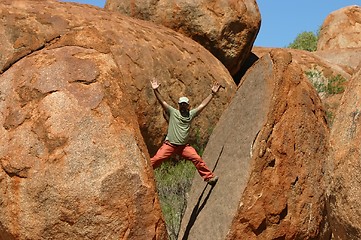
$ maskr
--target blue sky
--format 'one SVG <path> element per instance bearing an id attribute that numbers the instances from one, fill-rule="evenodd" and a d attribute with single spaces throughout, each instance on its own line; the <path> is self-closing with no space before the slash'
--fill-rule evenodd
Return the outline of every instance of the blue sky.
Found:
<path id="1" fill-rule="evenodd" d="M 257 0 L 261 15 L 262 20 L 260 32 L 258 34 L 254 45 L 264 47 L 285 47 L 294 41 L 297 35 L 305 31 L 311 31 L 316 33 L 323 23 L 326 17 L 332 12 L 341 8 L 352 5 L 356 5 L 360 6 L 361 0 L 329 0 L 325 1 L 317 0 L 301 0 L 297 1 L 291 0 Z M 73 2 L 86 3 L 100 7 L 104 7 L 106 0 L 64 0 Z"/>

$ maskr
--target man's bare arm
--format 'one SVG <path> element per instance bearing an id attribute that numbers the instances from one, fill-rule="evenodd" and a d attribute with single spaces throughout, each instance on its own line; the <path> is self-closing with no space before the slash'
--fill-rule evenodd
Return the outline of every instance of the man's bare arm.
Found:
<path id="1" fill-rule="evenodd" d="M 159 102 L 164 110 L 167 112 L 168 112 L 169 105 L 165 102 L 158 89 L 160 85 L 156 79 L 152 79 L 154 80 L 151 80 L 151 84 L 152 88 L 154 91 L 156 97 Z"/>
<path id="2" fill-rule="evenodd" d="M 211 94 L 208 95 L 196 109 L 198 114 L 199 113 L 209 104 L 209 103 L 213 97 L 219 90 L 219 89 L 221 86 L 218 82 L 216 83 L 212 86 L 212 90 Z"/>

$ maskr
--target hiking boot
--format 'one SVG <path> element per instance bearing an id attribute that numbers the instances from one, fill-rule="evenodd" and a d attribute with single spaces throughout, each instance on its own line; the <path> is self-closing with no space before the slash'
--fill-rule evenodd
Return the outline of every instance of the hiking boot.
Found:
<path id="1" fill-rule="evenodd" d="M 210 185 L 213 186 L 217 183 L 218 179 L 218 176 L 215 176 L 205 181 Z"/>

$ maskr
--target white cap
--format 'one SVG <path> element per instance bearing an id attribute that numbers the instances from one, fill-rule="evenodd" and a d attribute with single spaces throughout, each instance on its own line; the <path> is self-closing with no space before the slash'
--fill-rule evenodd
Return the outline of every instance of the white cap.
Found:
<path id="1" fill-rule="evenodd" d="M 185 103 L 189 104 L 189 99 L 186 97 L 180 97 L 178 103 L 180 104 L 181 103 Z"/>

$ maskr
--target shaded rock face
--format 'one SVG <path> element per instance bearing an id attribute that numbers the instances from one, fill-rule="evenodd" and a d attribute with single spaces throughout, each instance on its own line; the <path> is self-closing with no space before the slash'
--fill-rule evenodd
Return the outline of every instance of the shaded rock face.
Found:
<path id="1" fill-rule="evenodd" d="M 329 239 L 330 233 L 326 218 L 323 174 L 329 134 L 321 102 L 317 94 L 302 73 L 301 69 L 292 60 L 291 54 L 282 50 L 275 50 L 264 56 L 251 67 L 243 78 L 235 96 L 227 109 L 222 115 L 207 145 L 203 157 L 211 167 L 215 165 L 215 173 L 221 177 L 214 188 L 206 187 L 201 193 L 204 183 L 195 178 L 192 186 L 185 215 L 182 224 L 181 237 L 191 239 Z"/>
<path id="2" fill-rule="evenodd" d="M 361 239 L 361 206 L 360 202 L 361 196 L 361 181 L 360 174 L 361 172 L 359 148 L 361 139 L 360 138 L 361 134 L 359 129 L 360 125 L 360 94 L 361 90 L 360 86 L 361 68 L 353 77 L 341 100 L 341 103 L 331 131 L 330 142 L 331 149 L 329 158 L 327 175 L 329 176 L 327 196 L 328 196 L 328 210 L 330 217 L 330 222 L 333 234 L 335 239 Z"/>
<path id="3" fill-rule="evenodd" d="M 0 32 L 6 34 L 0 36 L 4 47 L 0 60 L 0 71 L 5 71 L 18 60 L 32 52 L 45 48 L 57 48 L 63 46 L 78 46 L 95 50 L 101 53 L 110 54 L 117 65 L 116 72 L 120 76 L 119 80 L 126 84 L 125 90 L 131 98 L 131 103 L 136 112 L 140 128 L 149 150 L 153 155 L 165 137 L 167 124 L 162 115 L 162 110 L 155 97 L 149 82 L 151 78 L 157 78 L 162 85 L 160 90 L 165 100 L 170 104 L 176 107 L 178 98 L 184 95 L 189 97 L 193 107 L 199 104 L 209 93 L 213 81 L 219 81 L 225 88 L 195 121 L 193 130 L 190 138 L 193 144 L 198 139 L 199 144 L 204 145 L 207 140 L 212 129 L 235 92 L 235 83 L 225 67 L 214 57 L 200 45 L 182 35 L 162 26 L 157 26 L 151 23 L 131 18 L 90 6 L 52 1 L 15 1 L 5 0 L 0 3 L 2 17 L 1 19 Z"/>
<path id="4" fill-rule="evenodd" d="M 242 64 L 246 60 L 260 27 L 260 13 L 255 0 L 247 0 L 237 1 L 233 0 L 211 1 L 206 0 L 198 1 L 193 1 L 179 0 L 175 1 L 165 0 L 157 1 L 149 0 L 135 1 L 113 0 L 106 0 L 105 9 L 117 11 L 130 16 L 145 20 L 151 21 L 170 28 L 187 36 L 198 42 L 206 48 L 224 64 L 232 75 L 236 74 Z"/>
<path id="5" fill-rule="evenodd" d="M 361 48 L 361 41 L 360 37 L 361 33 L 361 7 L 356 5 L 346 7 L 333 12 L 329 14 L 323 23 L 320 31 L 319 38 L 317 46 L 317 50 L 331 50 L 345 48 Z"/>
<path id="6" fill-rule="evenodd" d="M 89 49 L 72 46 L 39 51 L 19 61 L 0 76 L 0 164 L 0 235 L 2 239 L 105 239 L 165 239 L 166 233 L 154 187 L 153 176 L 147 161 L 146 148 L 142 139 L 135 115 L 124 87 L 118 80 L 119 75 L 113 75 L 117 67 L 111 56 Z"/>

